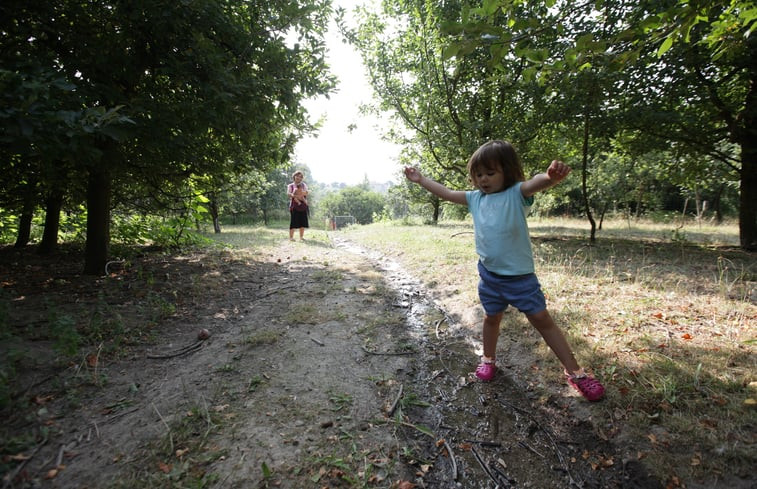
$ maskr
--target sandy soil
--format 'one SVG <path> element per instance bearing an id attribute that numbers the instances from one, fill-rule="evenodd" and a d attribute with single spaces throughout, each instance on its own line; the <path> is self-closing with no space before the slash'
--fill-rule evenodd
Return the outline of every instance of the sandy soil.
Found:
<path id="1" fill-rule="evenodd" d="M 0 250 L 5 326 L 2 353 L 15 370 L 11 406 L 3 412 L 2 488 L 216 487 L 235 488 L 427 487 L 432 488 L 661 488 L 637 460 L 623 458 L 633 446 L 615 447 L 602 436 L 602 404 L 589 404 L 563 385 L 547 398 L 539 397 L 518 376 L 516 366 L 505 366 L 491 384 L 476 383 L 469 374 L 476 366 L 477 331 L 458 322 L 472 312 L 436 301 L 394 262 L 345 242 L 284 242 L 266 254 L 224 251 L 165 255 L 154 251 L 111 266 L 107 277 L 82 277 L 78 255 L 62 253 L 44 260 L 27 251 Z M 66 326 L 69 317 L 81 334 L 78 352 L 73 358 L 61 355 L 50 325 Z M 115 345 L 106 339 L 115 331 L 124 339 Z M 201 329 L 208 329 L 209 339 L 197 339 Z"/>

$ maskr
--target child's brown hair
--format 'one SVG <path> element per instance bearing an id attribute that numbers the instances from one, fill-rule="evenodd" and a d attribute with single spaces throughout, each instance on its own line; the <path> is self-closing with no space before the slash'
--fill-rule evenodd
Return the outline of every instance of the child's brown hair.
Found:
<path id="1" fill-rule="evenodd" d="M 525 181 L 524 173 L 520 161 L 514 148 L 509 142 L 498 140 L 493 140 L 484 144 L 477 149 L 470 158 L 467 165 L 467 170 L 472 184 L 478 188 L 477 181 L 475 174 L 482 170 L 493 169 L 498 169 L 502 171 L 504 175 L 505 190 L 518 182 Z"/>

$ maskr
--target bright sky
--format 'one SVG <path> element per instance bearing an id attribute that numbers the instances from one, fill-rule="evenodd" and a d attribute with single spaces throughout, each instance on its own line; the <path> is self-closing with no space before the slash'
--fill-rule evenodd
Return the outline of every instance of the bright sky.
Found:
<path id="1" fill-rule="evenodd" d="M 351 45 L 341 42 L 341 36 L 333 25 L 327 37 L 328 59 L 332 71 L 340 81 L 336 91 L 329 100 L 324 97 L 305 103 L 314 123 L 323 115 L 325 120 L 317 135 L 300 141 L 296 147 L 295 161 L 309 167 L 312 175 L 306 175 L 306 180 L 316 181 L 326 184 L 332 183 L 359 184 L 367 177 L 370 182 L 383 183 L 390 180 L 397 181 L 399 147 L 381 139 L 380 120 L 375 117 L 361 115 L 358 108 L 361 104 L 370 102 L 373 94 L 359 55 Z M 335 0 L 334 6 L 343 5 L 349 13 L 355 4 L 354 0 Z M 350 132 L 350 124 L 357 126 Z"/>

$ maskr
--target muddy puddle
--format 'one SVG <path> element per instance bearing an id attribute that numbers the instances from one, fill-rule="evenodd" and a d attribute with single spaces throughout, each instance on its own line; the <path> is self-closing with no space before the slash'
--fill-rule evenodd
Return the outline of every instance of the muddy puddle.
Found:
<path id="1" fill-rule="evenodd" d="M 541 489 L 578 487 L 587 488 L 643 487 L 617 480 L 617 475 L 599 470 L 592 464 L 599 457 L 612 458 L 607 453 L 613 448 L 596 443 L 592 423 L 565 412 L 565 406 L 577 401 L 566 393 L 567 399 L 546 400 L 517 379 L 517 375 L 505 365 L 491 383 L 481 383 L 472 376 L 481 351 L 476 332 L 459 324 L 435 303 L 419 281 L 391 259 L 344 240 L 334 240 L 337 247 L 366 257 L 384 274 L 387 285 L 396 292 L 397 299 L 394 306 L 404 309 L 408 331 L 417 343 L 418 348 L 412 370 L 403 380 L 403 398 L 395 415 L 402 420 L 408 447 L 418 459 L 424 487 L 445 488 L 537 488 Z"/>

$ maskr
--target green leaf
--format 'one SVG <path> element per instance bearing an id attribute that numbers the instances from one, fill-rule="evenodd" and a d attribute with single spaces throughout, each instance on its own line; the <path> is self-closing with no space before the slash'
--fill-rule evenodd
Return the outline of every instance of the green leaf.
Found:
<path id="1" fill-rule="evenodd" d="M 660 17 L 656 15 L 652 15 L 644 19 L 638 26 L 641 31 L 646 33 L 652 30 L 654 30 L 660 27 L 661 21 Z"/>
<path id="2" fill-rule="evenodd" d="M 592 33 L 588 33 L 579 37 L 576 41 L 576 47 L 580 49 L 586 49 L 593 40 L 593 36 L 594 37 Z"/>
<path id="3" fill-rule="evenodd" d="M 419 431 L 431 437 L 435 436 L 434 432 L 430 429 L 424 426 L 420 425 L 415 425 L 415 426 L 418 430 Z"/>
<path id="4" fill-rule="evenodd" d="M 485 16 L 492 16 L 497 10 L 500 6 L 500 0 L 485 0 L 483 4 L 482 9 L 484 12 Z"/>
<path id="5" fill-rule="evenodd" d="M 454 42 L 444 47 L 442 53 L 442 57 L 444 60 L 448 60 L 454 57 L 459 53 L 460 49 L 460 43 Z"/>
<path id="6" fill-rule="evenodd" d="M 660 57 L 672 47 L 674 41 L 672 36 L 668 36 L 662 44 L 658 50 L 657 55 L 659 57 Z"/>
<path id="7" fill-rule="evenodd" d="M 442 23 L 441 28 L 441 33 L 448 35 L 458 35 L 462 33 L 464 29 L 463 25 L 457 22 L 448 22 L 450 21 Z"/>

